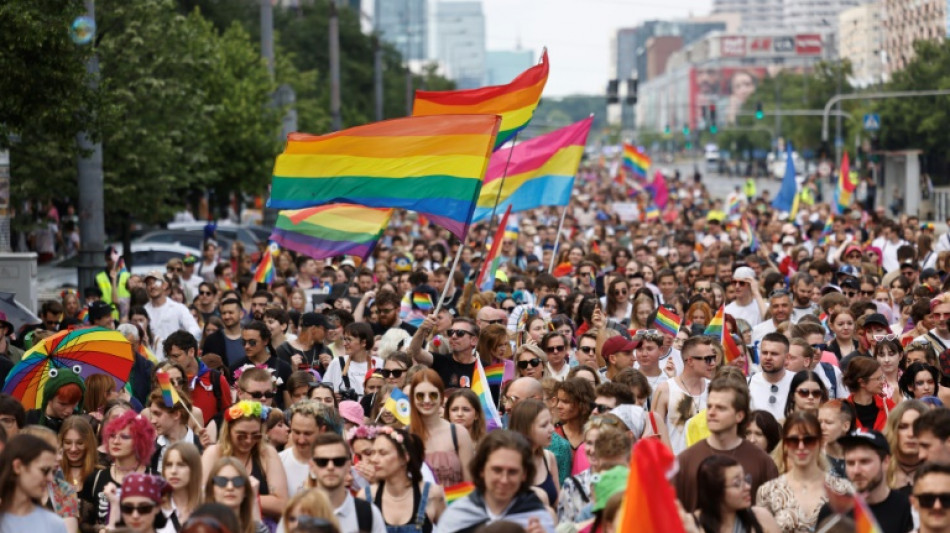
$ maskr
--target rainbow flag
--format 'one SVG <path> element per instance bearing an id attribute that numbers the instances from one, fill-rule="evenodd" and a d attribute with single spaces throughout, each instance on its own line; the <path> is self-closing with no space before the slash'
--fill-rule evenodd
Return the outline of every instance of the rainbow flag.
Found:
<path id="1" fill-rule="evenodd" d="M 162 371 L 156 372 L 156 377 L 162 392 L 163 399 L 166 407 L 171 408 L 181 401 L 176 388 L 171 383 L 169 374 Z"/>
<path id="2" fill-rule="evenodd" d="M 724 306 L 721 306 L 716 313 L 707 326 L 704 332 L 704 335 L 711 336 L 722 336 L 724 323 Z"/>
<path id="3" fill-rule="evenodd" d="M 834 214 L 829 215 L 823 228 L 822 233 L 818 241 L 818 245 L 823 245 L 827 244 L 829 240 L 828 237 L 833 233 L 833 228 Z"/>
<path id="4" fill-rule="evenodd" d="M 471 482 L 462 482 L 451 486 L 444 488 L 445 497 L 447 505 L 450 505 L 458 499 L 463 498 L 471 493 L 475 490 L 475 485 Z"/>
<path id="5" fill-rule="evenodd" d="M 435 91 L 416 90 L 413 106 L 413 117 L 436 115 L 497 115 L 501 117 L 500 129 L 494 143 L 496 150 L 511 139 L 529 123 L 538 104 L 549 74 L 548 54 L 546 50 L 542 53 L 541 62 L 525 71 L 508 84 L 467 90 Z M 438 119 L 445 120 L 446 116 Z"/>
<path id="6" fill-rule="evenodd" d="M 854 495 L 855 504 L 853 513 L 855 526 L 854 533 L 883 533 L 883 530 L 872 513 L 863 497 L 857 494 Z"/>
<path id="7" fill-rule="evenodd" d="M 80 311 L 77 317 L 77 318 L 80 322 L 88 324 L 89 322 L 89 311 L 88 307 L 83 307 Z"/>
<path id="8" fill-rule="evenodd" d="M 652 163 L 651 158 L 634 146 L 629 144 L 624 143 L 623 148 L 623 168 L 642 178 L 646 178 L 648 170 Z"/>
<path id="9" fill-rule="evenodd" d="M 315 259 L 327 258 L 340 255 L 353 255 L 365 258 L 371 253 L 374 246 L 388 225 L 393 209 L 372 208 L 349 204 L 333 204 L 324 206 L 307 208 L 298 210 L 285 210 L 280 212 L 270 239 L 281 246 Z"/>
<path id="10" fill-rule="evenodd" d="M 726 364 L 730 364 L 742 355 L 742 353 L 734 340 L 727 324 L 723 323 L 721 342 L 724 349 L 724 358 Z M 745 365 L 744 372 L 748 376 L 748 358 Z"/>
<path id="11" fill-rule="evenodd" d="M 597 241 L 598 240 L 592 240 L 591 243 L 591 253 L 598 255 L 602 254 L 601 253 L 601 249 Z"/>
<path id="12" fill-rule="evenodd" d="M 475 283 L 475 287 L 482 288 L 482 283 L 487 272 L 490 276 L 485 281 L 488 287 L 482 290 L 489 290 L 494 283 L 496 271 L 500 264 L 500 260 L 498 253 L 501 243 L 505 237 L 507 221 L 511 212 L 512 206 L 509 204 L 496 230 L 488 255 L 483 262 L 482 267 L 477 276 Z"/>
<path id="13" fill-rule="evenodd" d="M 615 524 L 619 524 L 616 531 L 620 533 L 649 532 L 684 533 L 684 528 L 676 507 L 676 496 L 675 491 L 667 476 L 676 471 L 676 459 L 670 450 L 659 439 L 640 439 L 634 447 L 630 462 L 625 495 Z"/>
<path id="14" fill-rule="evenodd" d="M 284 152 L 277 157 L 273 173 L 270 206 L 282 209 L 298 209 L 336 203 L 348 203 L 377 208 L 398 208 L 416 211 L 461 239 L 465 237 L 482 184 L 501 120 L 497 115 L 453 115 L 400 118 L 356 127 L 320 136 L 296 133 L 290 135 Z"/>
<path id="15" fill-rule="evenodd" d="M 853 194 L 857 187 L 857 182 L 852 179 L 850 168 L 848 153 L 845 151 L 842 156 L 835 193 L 836 203 L 835 201 L 836 212 L 839 214 L 851 205 Z"/>
<path id="16" fill-rule="evenodd" d="M 279 247 L 274 243 L 270 243 L 264 251 L 262 255 L 254 276 L 254 281 L 258 283 L 264 283 L 268 284 L 272 282 L 275 276 L 275 262 L 276 256 L 279 251 Z M 275 248 L 278 252 L 275 253 Z"/>
<path id="17" fill-rule="evenodd" d="M 476 357 L 476 367 L 472 377 L 471 390 L 478 396 L 484 412 L 486 416 L 486 424 L 489 431 L 499 428 L 503 428 L 502 422 L 492 397 L 491 392 L 488 386 L 489 383 L 480 360 Z"/>
<path id="18" fill-rule="evenodd" d="M 738 194 L 734 194 L 728 198 L 727 210 L 727 214 L 730 219 L 738 218 L 740 216 L 742 204 L 741 200 L 741 196 Z"/>
<path id="19" fill-rule="evenodd" d="M 119 257 L 117 262 L 116 264 L 116 268 L 119 274 L 125 273 L 129 273 L 129 272 L 124 260 L 124 257 Z"/>
<path id="20" fill-rule="evenodd" d="M 485 367 L 484 370 L 487 381 L 490 386 L 501 386 L 504 380 L 505 368 L 505 362 L 501 362 Z"/>
<path id="21" fill-rule="evenodd" d="M 742 221 L 742 230 L 746 235 L 749 243 L 748 247 L 753 252 L 759 249 L 760 245 L 757 237 L 755 232 L 750 224 L 747 219 L 743 218 Z"/>
<path id="22" fill-rule="evenodd" d="M 415 306 L 421 311 L 430 311 L 434 308 L 434 304 L 430 295 L 426 293 L 413 293 L 412 297 L 412 301 Z"/>
<path id="23" fill-rule="evenodd" d="M 680 327 L 681 321 L 680 317 L 670 310 L 663 306 L 660 306 L 657 311 L 657 314 L 654 326 L 662 332 L 675 336 L 678 332 Z"/>
<path id="24" fill-rule="evenodd" d="M 492 155 L 472 221 L 487 220 L 495 207 L 496 213 L 511 205 L 513 213 L 545 206 L 564 206 L 568 204 L 593 118 L 593 116 L 571 125 L 521 143 L 516 146 L 499 150 Z"/>

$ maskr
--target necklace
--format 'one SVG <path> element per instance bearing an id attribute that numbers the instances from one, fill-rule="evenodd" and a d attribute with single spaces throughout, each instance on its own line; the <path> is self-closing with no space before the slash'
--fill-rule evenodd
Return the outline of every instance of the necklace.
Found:
<path id="1" fill-rule="evenodd" d="M 693 397 L 698 396 L 702 394 L 702 390 L 698 393 L 693 393 L 689 388 L 682 376 L 679 376 L 678 378 L 683 387 L 683 388 L 690 397 Z M 702 381 L 701 384 L 702 386 Z"/>

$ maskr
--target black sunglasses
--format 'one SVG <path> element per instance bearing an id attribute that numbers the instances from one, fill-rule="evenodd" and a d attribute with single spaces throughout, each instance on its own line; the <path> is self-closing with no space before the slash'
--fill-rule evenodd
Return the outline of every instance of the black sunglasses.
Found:
<path id="1" fill-rule="evenodd" d="M 400 369 L 392 369 L 394 370 L 387 369 L 383 369 L 378 371 L 380 372 L 384 378 L 400 378 L 406 370 Z"/>
<path id="2" fill-rule="evenodd" d="M 255 399 L 259 399 L 264 398 L 270 399 L 275 397 L 276 393 L 272 391 L 262 392 L 257 391 L 251 392 L 245 390 L 244 392 L 250 396 Z"/>
<path id="3" fill-rule="evenodd" d="M 594 411 L 598 413 L 603 414 L 609 412 L 612 408 L 613 407 L 603 404 L 595 403 L 594 406 Z"/>
<path id="4" fill-rule="evenodd" d="M 235 488 L 242 488 L 245 484 L 245 479 L 240 476 L 229 477 L 225 476 L 215 476 L 211 478 L 214 485 L 220 488 L 224 488 L 231 484 Z"/>
<path id="5" fill-rule="evenodd" d="M 939 501 L 942 509 L 950 508 L 950 493 L 921 493 L 913 495 L 917 498 L 918 503 L 920 507 L 929 509 L 935 507 L 937 501 Z"/>
<path id="6" fill-rule="evenodd" d="M 312 459 L 316 466 L 323 468 L 327 467 L 331 461 L 336 468 L 341 468 L 350 460 L 349 457 L 342 456 L 340 457 L 327 458 L 321 457 L 316 457 Z"/>
<path id="7" fill-rule="evenodd" d="M 545 348 L 545 352 L 550 353 L 556 353 L 566 351 L 566 346 L 564 345 L 559 345 L 557 346 L 549 346 Z"/>
<path id="8" fill-rule="evenodd" d="M 589 353 L 593 353 L 597 350 L 596 349 L 595 347 L 587 346 L 581 346 L 583 347 L 578 348 L 581 352 L 589 354 Z"/>
<path id="9" fill-rule="evenodd" d="M 538 358 L 534 358 L 526 361 L 518 361 L 518 367 L 523 370 L 528 368 L 530 364 L 531 367 L 536 367 L 541 364 L 541 360 Z"/>
<path id="10" fill-rule="evenodd" d="M 137 512 L 141 515 L 146 515 L 152 513 L 156 506 L 155 504 L 149 503 L 142 503 L 137 505 L 133 504 L 121 504 L 120 507 L 121 513 L 124 514 L 131 515 Z"/>
<path id="11" fill-rule="evenodd" d="M 457 329 L 450 329 L 446 331 L 446 335 L 450 337 L 463 337 L 466 335 L 473 335 L 475 334 L 467 330 Z"/>

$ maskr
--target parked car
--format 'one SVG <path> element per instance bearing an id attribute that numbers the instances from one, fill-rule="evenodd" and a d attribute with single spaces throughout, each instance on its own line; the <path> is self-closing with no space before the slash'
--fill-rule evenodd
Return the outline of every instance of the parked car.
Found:
<path id="1" fill-rule="evenodd" d="M 47 264 L 39 266 L 37 270 L 37 280 L 38 300 L 43 301 L 58 299 L 61 291 L 68 288 L 79 291 L 78 276 L 79 256 L 74 256 L 70 258 L 57 260 Z M 156 269 L 164 272 L 166 263 L 172 258 L 183 258 L 187 253 L 200 257 L 200 250 L 178 244 L 160 243 L 135 243 L 131 246 L 132 255 L 130 259 L 132 273 L 143 274 Z M 121 244 L 113 244 L 121 255 L 123 251 Z"/>
<path id="2" fill-rule="evenodd" d="M 231 242 L 238 240 L 242 242 L 249 253 L 257 253 L 259 249 L 259 244 L 263 242 L 266 244 L 266 239 L 261 239 L 258 235 L 251 227 L 235 225 L 231 223 L 219 222 L 216 229 L 216 237 L 226 257 Z M 204 227 L 206 226 L 207 222 L 198 222 L 176 223 L 168 223 L 168 230 L 193 232 L 197 231 L 203 236 Z M 221 244 L 227 240 L 227 246 Z"/>

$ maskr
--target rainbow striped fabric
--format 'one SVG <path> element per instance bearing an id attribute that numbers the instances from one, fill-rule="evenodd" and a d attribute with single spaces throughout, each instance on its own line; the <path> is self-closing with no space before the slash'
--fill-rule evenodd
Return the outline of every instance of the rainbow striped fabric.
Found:
<path id="1" fill-rule="evenodd" d="M 371 208 L 348 204 L 334 204 L 297 210 L 286 210 L 279 213 L 278 218 L 270 238 L 284 248 L 295 251 L 315 259 L 327 258 L 339 255 L 353 255 L 366 258 L 371 252 L 373 247 L 388 224 L 392 213 L 392 209 Z"/>
<path id="2" fill-rule="evenodd" d="M 623 168 L 636 175 L 642 178 L 646 178 L 648 170 L 652 163 L 651 158 L 634 146 L 626 143 L 623 144 Z"/>
<path id="3" fill-rule="evenodd" d="M 646 208 L 644 214 L 644 219 L 647 221 L 652 221 L 659 220 L 660 216 L 660 211 L 656 204 L 651 202 Z"/>
<path id="4" fill-rule="evenodd" d="M 472 221 L 481 221 L 491 216 L 492 211 L 501 212 L 510 204 L 514 213 L 544 206 L 563 206 L 569 203 L 576 173 L 581 160 L 593 117 L 590 117 L 571 125 L 521 143 L 514 147 L 497 151 L 492 156 Z M 495 209 L 496 199 L 499 205 Z"/>
<path id="5" fill-rule="evenodd" d="M 721 306 L 717 311 L 713 318 L 711 319 L 704 332 L 704 335 L 718 337 L 722 335 L 724 322 L 724 306 Z"/>
<path id="6" fill-rule="evenodd" d="M 755 232 L 750 224 L 747 219 L 743 218 L 742 221 L 742 231 L 746 234 L 748 242 L 748 246 L 750 250 L 754 252 L 760 248 L 760 244 Z"/>
<path id="7" fill-rule="evenodd" d="M 489 383 L 480 360 L 476 358 L 476 367 L 472 377 L 471 389 L 479 398 L 486 420 L 486 424 L 489 431 L 493 429 L 504 427 L 492 397 L 489 387 Z"/>
<path id="8" fill-rule="evenodd" d="M 270 206 L 282 209 L 298 209 L 336 203 L 348 203 L 377 208 L 399 208 L 416 211 L 463 239 L 472 216 L 501 120 L 496 115 L 453 115 L 400 118 L 356 127 L 325 135 L 291 134 L 284 152 L 278 156 L 274 167 Z"/>
<path id="9" fill-rule="evenodd" d="M 164 403 L 166 407 L 171 408 L 181 401 L 178 393 L 174 386 L 171 383 L 169 374 L 162 371 L 156 372 L 156 378 L 159 384 L 161 390 Z"/>
<path id="10" fill-rule="evenodd" d="M 501 125 L 493 149 L 497 149 L 510 140 L 529 123 L 538 104 L 549 74 L 548 54 L 546 50 L 542 53 L 541 62 L 525 71 L 508 84 L 467 90 L 437 91 L 416 90 L 412 116 L 487 114 L 501 116 Z"/>
<path id="11" fill-rule="evenodd" d="M 487 381 L 490 386 L 501 386 L 504 380 L 505 368 L 504 362 L 498 363 L 485 367 L 484 370 Z"/>
<path id="12" fill-rule="evenodd" d="M 844 152 L 842 156 L 835 193 L 836 200 L 835 205 L 837 213 L 841 213 L 851 205 L 854 192 L 857 187 L 857 180 L 851 175 L 848 152 Z"/>
<path id="13" fill-rule="evenodd" d="M 722 331 L 721 342 L 723 347 L 725 363 L 730 364 L 741 356 L 742 354 L 736 342 L 733 338 L 728 325 L 724 323 Z M 743 370 L 746 375 L 748 375 L 748 360 L 746 360 Z"/>
<path id="14" fill-rule="evenodd" d="M 262 254 L 261 259 L 254 274 L 254 281 L 258 283 L 269 283 L 273 282 L 276 273 L 275 262 L 277 253 L 279 253 L 279 247 L 274 243 L 270 243 Z"/>
<path id="15" fill-rule="evenodd" d="M 466 496 L 474 491 L 475 489 L 474 483 L 470 482 L 462 482 L 445 488 L 444 491 L 447 505 L 450 505 L 457 500 Z"/>
<path id="16" fill-rule="evenodd" d="M 681 321 L 680 317 L 666 307 L 660 306 L 657 311 L 657 314 L 655 322 L 655 327 L 665 333 L 675 336 L 678 332 L 680 327 Z"/>
<path id="17" fill-rule="evenodd" d="M 854 519 L 854 529 L 855 533 L 883 533 L 883 530 L 877 521 L 864 498 L 859 495 L 854 495 L 855 504 L 853 513 Z"/>
<path id="18" fill-rule="evenodd" d="M 631 455 L 625 493 L 619 513 L 615 521 L 617 533 L 654 532 L 683 533 L 684 529 L 676 504 L 676 494 L 672 484 L 668 480 L 668 473 L 675 470 L 676 460 L 672 452 L 658 439 L 645 438 L 637 442 Z"/>
<path id="19" fill-rule="evenodd" d="M 413 304 L 421 311 L 428 311 L 433 310 L 434 304 L 430 295 L 426 293 L 413 293 L 412 298 Z"/>

